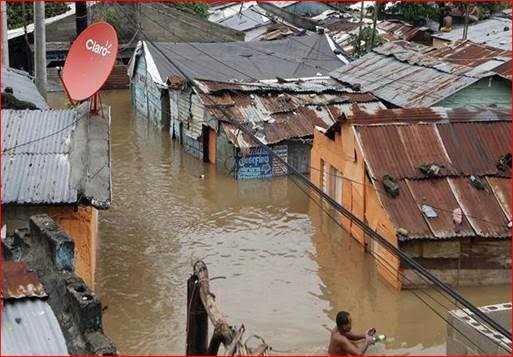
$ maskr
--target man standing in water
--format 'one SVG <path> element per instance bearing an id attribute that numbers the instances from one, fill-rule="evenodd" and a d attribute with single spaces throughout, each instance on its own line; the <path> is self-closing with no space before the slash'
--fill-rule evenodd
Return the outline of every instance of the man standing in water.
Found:
<path id="1" fill-rule="evenodd" d="M 351 318 L 349 313 L 341 310 L 336 317 L 336 322 L 337 326 L 332 330 L 328 352 L 329 355 L 363 355 L 367 349 L 373 342 L 373 335 L 376 331 L 373 329 L 368 330 L 366 334 L 354 334 L 351 330 Z M 365 340 L 360 348 L 356 343 L 357 341 L 361 341 Z"/>

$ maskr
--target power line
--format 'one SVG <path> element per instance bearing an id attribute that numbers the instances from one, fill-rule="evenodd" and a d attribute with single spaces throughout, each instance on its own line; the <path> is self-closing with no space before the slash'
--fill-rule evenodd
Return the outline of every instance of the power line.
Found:
<path id="1" fill-rule="evenodd" d="M 391 252 L 403 261 L 418 273 L 422 275 L 429 280 L 432 284 L 436 285 L 453 298 L 471 311 L 479 318 L 490 325 L 499 332 L 511 340 L 511 333 L 495 321 L 489 317 L 458 293 L 445 284 L 428 270 L 404 253 L 383 237 L 374 231 L 357 217 L 319 189 L 303 175 L 286 163 L 283 159 L 264 144 L 243 126 L 236 122 L 229 119 L 229 115 L 221 108 L 220 110 L 225 116 L 228 122 L 236 127 L 254 141 L 265 151 L 281 164 L 286 166 L 293 174 L 293 176 L 298 178 L 304 183 L 315 191 L 327 201 L 334 208 L 342 214 L 353 221 L 365 233 L 374 240 L 381 244 L 384 248 Z M 169 63 L 174 65 L 173 61 L 161 50 L 149 40 L 152 45 L 169 61 Z M 184 75 L 185 79 L 191 79 Z M 193 48 L 195 45 L 190 44 Z"/>

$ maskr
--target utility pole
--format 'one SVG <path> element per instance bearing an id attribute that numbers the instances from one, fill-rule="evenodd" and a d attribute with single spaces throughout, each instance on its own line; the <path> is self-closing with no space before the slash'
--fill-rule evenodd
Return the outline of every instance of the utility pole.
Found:
<path id="1" fill-rule="evenodd" d="M 379 7 L 378 1 L 375 1 L 374 4 L 373 23 L 371 41 L 370 45 L 369 47 L 371 51 L 374 47 L 375 37 L 377 24 L 378 12 L 378 5 Z"/>
<path id="2" fill-rule="evenodd" d="M 358 39 L 357 48 L 356 48 L 358 52 L 362 52 L 360 50 L 362 34 L 362 30 L 364 15 L 364 1 L 361 1 L 360 19 L 359 28 Z"/>
<path id="3" fill-rule="evenodd" d="M 7 20 L 7 2 L 5 1 L 0 1 L 0 7 L 1 15 L 0 13 L 2 24 L 2 65 L 5 67 L 9 67 L 9 55 L 8 38 L 7 31 L 8 33 Z"/>
<path id="4" fill-rule="evenodd" d="M 469 15 L 469 6 L 466 2 L 465 5 L 465 20 L 463 34 L 463 40 L 466 40 L 468 35 Z"/>
<path id="5" fill-rule="evenodd" d="M 77 1 L 75 4 L 75 12 L 76 32 L 76 36 L 80 35 L 81 32 L 87 28 L 88 24 L 88 14 L 87 3 L 84 1 Z"/>
<path id="6" fill-rule="evenodd" d="M 35 71 L 35 82 L 36 86 L 43 97 L 46 98 L 47 92 L 47 83 L 46 60 L 46 41 L 45 6 L 44 1 L 34 1 L 34 43 L 35 51 L 34 55 Z"/>

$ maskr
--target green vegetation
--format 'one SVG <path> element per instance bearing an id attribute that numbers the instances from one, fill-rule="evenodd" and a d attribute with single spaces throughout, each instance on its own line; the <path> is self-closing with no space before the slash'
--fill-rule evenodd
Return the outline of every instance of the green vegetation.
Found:
<path id="1" fill-rule="evenodd" d="M 178 9 L 183 10 L 190 11 L 204 18 L 208 18 L 208 12 L 209 8 L 208 4 L 204 3 L 177 3 L 176 6 Z"/>
<path id="2" fill-rule="evenodd" d="M 357 58 L 362 56 L 369 52 L 371 49 L 384 43 L 384 41 L 377 31 L 374 31 L 374 43 L 372 43 L 373 31 L 372 27 L 362 27 L 361 37 L 359 38 L 358 34 L 352 36 L 351 44 L 354 49 L 353 55 Z"/>
<path id="3" fill-rule="evenodd" d="M 9 30 L 10 29 L 22 27 L 24 24 L 24 16 L 25 18 L 25 23 L 29 24 L 33 22 L 33 2 L 7 2 L 8 26 Z M 47 18 L 55 16 L 64 13 L 69 10 L 69 6 L 65 3 L 49 2 L 45 2 L 45 17 Z"/>
<path id="4" fill-rule="evenodd" d="M 421 23 L 428 19 L 440 22 L 441 23 L 443 17 L 453 9 L 459 10 L 460 13 L 464 13 L 465 3 L 461 2 L 441 2 L 419 3 L 406 2 L 402 1 L 395 4 L 387 10 L 387 14 L 396 16 L 405 21 L 415 24 Z M 512 7 L 510 2 L 483 2 L 470 4 L 469 14 L 476 16 L 480 19 L 484 19 L 501 10 Z"/>

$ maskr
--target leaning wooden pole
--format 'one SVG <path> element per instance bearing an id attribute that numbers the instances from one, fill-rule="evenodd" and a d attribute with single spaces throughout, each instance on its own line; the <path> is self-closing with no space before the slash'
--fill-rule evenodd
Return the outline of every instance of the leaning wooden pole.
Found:
<path id="1" fill-rule="evenodd" d="M 213 356 L 218 355 L 220 344 L 224 346 L 226 356 L 243 355 L 266 355 L 270 348 L 262 339 L 257 336 L 263 343 L 255 348 L 249 348 L 245 342 L 242 342 L 242 337 L 245 331 L 244 325 L 241 325 L 237 330 L 230 325 L 216 302 L 215 296 L 210 290 L 209 284 L 210 280 L 208 270 L 206 264 L 202 261 L 197 261 L 193 267 L 193 273 L 188 281 L 188 305 L 187 318 L 187 338 L 186 347 L 187 355 L 206 355 Z M 208 324 L 207 315 L 214 328 L 213 335 L 207 348 L 206 341 L 208 333 L 208 327 L 204 326 Z M 200 311 L 202 317 L 200 319 L 197 315 L 193 315 L 193 311 Z M 202 305 L 200 310 L 198 305 Z"/>
<path id="2" fill-rule="evenodd" d="M 208 270 L 205 263 L 202 261 L 197 261 L 194 265 L 194 275 L 198 277 L 199 293 L 201 300 L 211 322 L 214 327 L 214 332 L 213 341 L 218 341 L 227 347 L 231 344 L 235 335 L 235 331 L 231 328 L 216 302 L 215 295 L 211 293 L 209 283 L 209 277 Z M 215 346 L 211 346 L 208 352 L 217 352 Z M 218 348 L 219 344 L 216 343 Z"/>

